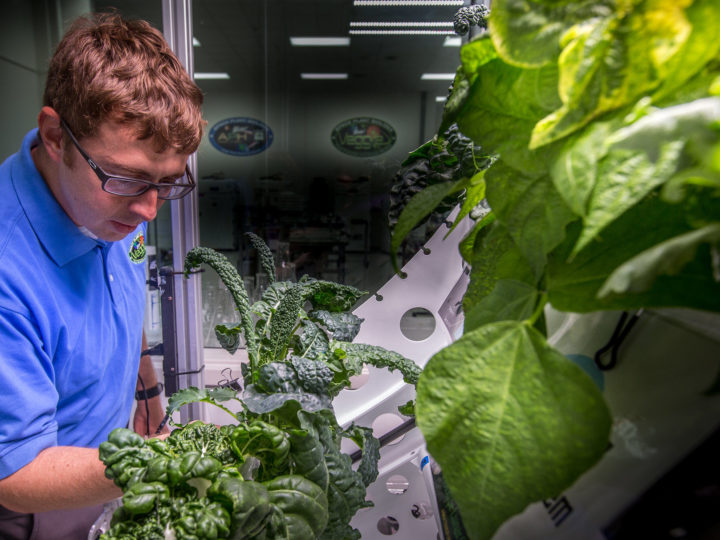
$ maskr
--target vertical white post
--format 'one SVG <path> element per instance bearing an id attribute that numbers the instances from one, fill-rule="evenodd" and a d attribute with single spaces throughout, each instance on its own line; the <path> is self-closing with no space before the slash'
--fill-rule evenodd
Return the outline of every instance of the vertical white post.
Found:
<path id="1" fill-rule="evenodd" d="M 177 272 L 174 276 L 175 294 L 175 312 L 176 344 L 178 372 L 197 372 L 179 377 L 179 387 L 184 388 L 189 386 L 204 387 L 204 377 L 201 369 L 204 365 L 201 320 L 202 309 L 201 282 L 199 274 L 194 274 L 187 278 Z M 192 35 L 192 0 L 162 0 L 163 30 L 166 40 L 190 75 L 194 74 Z M 182 271 L 186 253 L 199 244 L 198 209 L 198 189 L 182 199 L 170 201 L 171 207 L 172 240 L 173 250 L 173 266 L 176 272 Z M 181 409 L 181 421 L 184 423 L 191 419 L 205 420 L 204 408 L 197 403 Z M 196 155 L 191 155 L 188 164 L 195 178 L 198 178 Z"/>

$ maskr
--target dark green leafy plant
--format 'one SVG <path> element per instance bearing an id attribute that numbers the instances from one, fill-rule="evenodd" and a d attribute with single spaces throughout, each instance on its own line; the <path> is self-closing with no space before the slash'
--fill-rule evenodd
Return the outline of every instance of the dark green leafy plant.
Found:
<path id="1" fill-rule="evenodd" d="M 471 538 L 490 538 L 502 522 L 535 501 L 557 496 L 603 456 L 612 418 L 602 396 L 583 371 L 548 345 L 541 320 L 545 305 L 572 312 L 677 306 L 720 312 L 720 40 L 716 39 L 720 3 L 710 0 L 685 2 L 606 1 L 494 0 L 487 33 L 462 46 L 460 62 L 437 138 L 452 124 L 497 160 L 470 183 L 466 178 L 454 179 L 443 194 L 465 190 L 461 218 L 484 196 L 490 209 L 461 243 L 461 254 L 472 267 L 471 281 L 464 299 L 465 325 L 463 337 L 431 358 L 418 382 L 416 410 L 418 424 L 459 505 Z M 430 187 L 412 199 L 399 217 L 393 246 L 442 199 Z"/>
<path id="2" fill-rule="evenodd" d="M 426 143 L 409 154 L 408 158 L 403 162 L 400 170 L 395 174 L 390 192 L 390 206 L 388 212 L 389 227 L 394 234 L 391 252 L 396 253 L 398 248 L 410 231 L 424 224 L 426 225 L 425 236 L 426 240 L 434 233 L 465 193 L 466 186 L 455 183 L 462 178 L 468 179 L 491 164 L 492 159 L 484 154 L 481 148 L 459 131 L 457 125 L 453 124 L 446 129 L 442 135 Z M 416 217 L 422 214 L 422 219 L 399 219 L 406 205 L 410 205 L 410 214 Z M 396 270 L 398 265 L 393 258 Z"/>
<path id="3" fill-rule="evenodd" d="M 106 475 L 124 490 L 123 505 L 113 517 L 112 526 L 102 539 L 161 538 L 170 530 L 178 540 L 202 538 L 328 540 L 360 537 L 348 523 L 359 509 L 372 504 L 365 500 L 366 488 L 378 475 L 379 443 L 368 428 L 352 425 L 345 430 L 337 424 L 331 399 L 350 384 L 350 377 L 361 373 L 364 364 L 400 371 L 407 383 L 416 384 L 421 369 L 408 359 L 376 346 L 352 343 L 363 321 L 349 311 L 364 293 L 355 288 L 305 277 L 298 283 L 274 281 L 272 254 L 262 241 L 252 234 L 251 239 L 272 282 L 259 301 L 250 307 L 241 277 L 223 255 L 202 246 L 191 250 L 186 257 L 186 272 L 205 262 L 217 272 L 235 299 L 240 321 L 234 326 L 220 325 L 215 330 L 222 345 L 232 353 L 238 348 L 241 334 L 246 341 L 249 363 L 242 368 L 245 387 L 241 394 L 230 388 L 199 389 L 193 387 L 181 390 L 169 398 L 168 415 L 189 403 L 204 402 L 219 406 L 238 422 L 220 427 L 196 421 L 176 428 L 166 440 L 146 440 L 127 429 L 116 429 L 100 447 L 100 457 L 106 466 Z M 357 470 L 352 467 L 351 458 L 339 450 L 342 438 L 351 438 L 363 451 Z M 235 414 L 226 404 L 235 399 L 242 409 Z"/>

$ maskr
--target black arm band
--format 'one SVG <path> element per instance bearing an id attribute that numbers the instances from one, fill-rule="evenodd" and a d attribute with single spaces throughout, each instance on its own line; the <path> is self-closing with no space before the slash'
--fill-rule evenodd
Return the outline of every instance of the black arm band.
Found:
<path id="1" fill-rule="evenodd" d="M 159 383 L 156 385 L 146 390 L 142 390 L 136 391 L 135 396 L 135 400 L 140 400 L 152 398 L 158 396 L 163 391 L 163 386 Z"/>

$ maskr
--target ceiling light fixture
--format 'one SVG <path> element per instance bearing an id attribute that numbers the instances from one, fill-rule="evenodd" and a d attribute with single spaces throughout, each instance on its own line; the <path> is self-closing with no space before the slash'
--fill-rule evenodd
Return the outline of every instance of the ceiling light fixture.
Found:
<path id="1" fill-rule="evenodd" d="M 399 30 L 401 29 L 395 30 L 387 29 L 389 30 L 359 29 L 350 29 L 348 34 L 355 35 L 449 35 L 454 34 L 454 30 Z"/>
<path id="2" fill-rule="evenodd" d="M 195 72 L 194 75 L 194 79 L 198 80 L 221 79 L 230 79 L 229 73 L 223 72 Z"/>
<path id="3" fill-rule="evenodd" d="M 348 73 L 301 73 L 301 78 L 308 80 L 341 80 L 348 79 Z"/>
<path id="4" fill-rule="evenodd" d="M 438 102 L 438 103 L 447 101 L 447 97 L 443 96 L 436 96 L 435 101 Z"/>
<path id="5" fill-rule="evenodd" d="M 433 6 L 463 6 L 466 2 L 463 0 L 354 0 L 354 6 Z"/>
<path id="6" fill-rule="evenodd" d="M 458 36 L 447 36 L 444 41 L 443 46 L 448 47 L 460 47 L 462 44 L 462 38 Z"/>
<path id="7" fill-rule="evenodd" d="M 296 37 L 290 37 L 290 42 L 292 46 L 350 46 L 350 37 Z"/>
<path id="8" fill-rule="evenodd" d="M 454 80 L 455 76 L 455 73 L 425 73 L 421 75 L 421 80 Z"/>
<path id="9" fill-rule="evenodd" d="M 451 22 L 440 21 L 436 22 L 410 21 L 406 22 L 386 21 L 355 21 L 350 23 L 350 28 L 357 27 L 453 27 L 453 23 Z"/>
<path id="10" fill-rule="evenodd" d="M 195 37 L 193 35 L 192 42 L 194 47 L 200 47 L 201 45 L 200 41 Z"/>

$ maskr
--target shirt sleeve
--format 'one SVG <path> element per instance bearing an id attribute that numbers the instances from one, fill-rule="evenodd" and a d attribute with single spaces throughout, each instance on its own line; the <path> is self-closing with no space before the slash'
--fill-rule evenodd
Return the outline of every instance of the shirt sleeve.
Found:
<path id="1" fill-rule="evenodd" d="M 0 396 L 0 478 L 5 478 L 31 462 L 39 452 L 48 447 L 57 445 L 57 425 L 55 418 L 58 396 L 54 383 L 54 373 L 51 358 L 44 349 L 36 328 L 26 316 L 4 307 L 0 308 Z"/>

